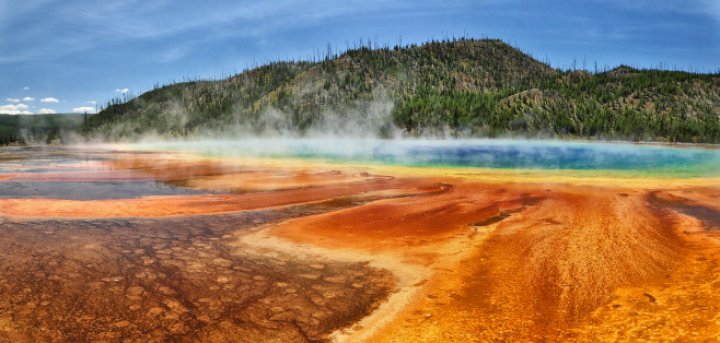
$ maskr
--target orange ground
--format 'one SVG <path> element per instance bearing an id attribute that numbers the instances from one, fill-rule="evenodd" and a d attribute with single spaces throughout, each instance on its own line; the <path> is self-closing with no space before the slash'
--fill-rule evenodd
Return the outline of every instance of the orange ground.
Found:
<path id="1" fill-rule="evenodd" d="M 16 218 L 101 218 L 178 216 L 242 211 L 277 207 L 295 204 L 317 202 L 342 197 L 357 195 L 372 195 L 374 190 L 400 194 L 414 194 L 439 190 L 440 186 L 429 185 L 417 188 L 411 184 L 389 180 L 379 180 L 379 181 L 314 188 L 297 189 L 271 192 L 185 196 L 151 196 L 134 199 L 112 200 L 96 200 L 88 201 L 53 199 L 0 199 L 0 214 Z"/>
<path id="2" fill-rule="evenodd" d="M 390 299 L 369 317 L 376 316 L 371 326 L 356 325 L 332 335 L 335 340 L 384 342 L 553 341 L 622 341 L 655 340 L 713 341 L 720 335 L 720 228 L 709 226 L 703 219 L 684 214 L 672 205 L 678 202 L 691 209 L 702 207 L 705 214 L 720 210 L 720 186 L 663 189 L 663 185 L 639 188 L 609 186 L 607 180 L 595 186 L 536 182 L 486 182 L 476 175 L 471 179 L 443 176 L 407 177 L 354 168 L 319 169 L 230 167 L 210 161 L 167 160 L 165 166 L 140 156 L 112 161 L 112 175 L 155 178 L 197 188 L 244 191 L 240 194 L 151 197 L 124 200 L 80 201 L 39 199 L 0 199 L 0 214 L 12 217 L 157 217 L 240 211 L 326 201 L 349 197 L 360 201 L 357 205 L 301 217 L 261 227 L 260 233 L 284 253 L 304 253 L 345 261 L 372 261 L 398 275 L 398 297 Z M 99 175 L 53 173 L 45 179 L 92 178 Z M 403 268 L 421 271 L 403 278 Z M 19 180 L 33 176 L 13 174 Z"/>
<path id="3" fill-rule="evenodd" d="M 711 230 L 697 228 L 697 220 L 647 201 L 652 190 L 644 190 L 551 184 L 486 184 L 472 181 L 446 180 L 453 190 L 432 196 L 378 201 L 360 207 L 291 220 L 269 229 L 271 234 L 290 240 L 335 249 L 348 249 L 390 255 L 402 261 L 421 265 L 431 270 L 431 276 L 421 281 L 415 297 L 393 321 L 369 335 L 371 341 L 502 341 L 569 340 L 592 341 L 597 335 L 609 340 L 659 339 L 663 337 L 710 339 L 720 335 L 720 254 L 720 236 Z M 698 204 L 717 209 L 718 188 L 704 188 L 675 190 Z M 504 213 L 514 213 L 506 219 L 477 234 L 477 223 Z M 459 246 L 447 243 L 458 237 L 467 237 L 465 245 Z M 639 310 L 646 318 L 638 323 L 634 317 Z"/>

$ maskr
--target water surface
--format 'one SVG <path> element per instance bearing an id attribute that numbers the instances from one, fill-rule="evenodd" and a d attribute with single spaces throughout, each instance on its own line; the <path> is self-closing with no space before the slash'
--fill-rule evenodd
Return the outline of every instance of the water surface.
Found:
<path id="1" fill-rule="evenodd" d="M 607 171 L 628 174 L 677 177 L 710 177 L 720 175 L 720 150 L 715 147 L 686 145 L 678 146 L 638 144 L 511 140 L 399 140 L 319 139 L 249 139 L 234 141 L 183 142 L 139 145 L 140 149 L 163 149 L 185 151 L 212 156 L 239 156 L 275 158 L 297 158 L 326 161 L 393 165 L 528 170 Z"/>

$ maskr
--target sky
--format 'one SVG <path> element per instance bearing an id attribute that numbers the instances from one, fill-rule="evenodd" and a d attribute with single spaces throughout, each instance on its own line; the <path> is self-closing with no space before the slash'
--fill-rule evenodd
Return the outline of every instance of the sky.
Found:
<path id="1" fill-rule="evenodd" d="M 720 0 L 587 0 L 583 1 L 481 0 L 472 1 L 370 0 L 316 1 L 302 0 L 258 1 L 232 0 L 123 0 L 0 0 L 0 113 L 15 114 L 93 112 L 97 105 L 116 97 L 139 95 L 157 85 L 187 79 L 227 77 L 250 67 L 277 60 L 310 59 L 317 53 L 324 54 L 329 43 L 334 50 L 341 51 L 361 39 L 388 45 L 418 43 L 430 40 L 456 37 L 499 38 L 558 68 L 583 67 L 592 70 L 595 65 L 611 68 L 620 64 L 711 72 L 720 71 Z"/>

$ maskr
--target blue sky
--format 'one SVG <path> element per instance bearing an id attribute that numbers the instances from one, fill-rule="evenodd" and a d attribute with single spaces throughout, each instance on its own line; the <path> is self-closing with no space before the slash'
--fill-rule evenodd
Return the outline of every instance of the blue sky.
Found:
<path id="1" fill-rule="evenodd" d="M 674 68 L 714 72 L 720 70 L 720 0 L 634 0 L 539 1 L 521 0 L 435 1 L 381 1 L 377 0 L 309 1 L 127 0 L 123 1 L 57 0 L 0 0 L 0 112 L 13 113 L 65 112 L 91 110 L 96 102 L 102 103 L 123 93 L 140 94 L 155 85 L 191 78 L 217 78 L 239 72 L 246 67 L 280 59 L 311 59 L 314 51 L 325 51 L 328 43 L 340 50 L 362 38 L 393 45 L 401 40 L 404 44 L 455 36 L 500 38 L 557 67 L 569 67 L 575 60 L 578 67 L 613 66 L 623 63 L 637 66 Z"/>

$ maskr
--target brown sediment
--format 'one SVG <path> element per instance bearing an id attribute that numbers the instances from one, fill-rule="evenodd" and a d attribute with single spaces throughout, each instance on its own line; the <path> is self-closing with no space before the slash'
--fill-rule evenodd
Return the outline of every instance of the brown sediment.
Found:
<path id="1" fill-rule="evenodd" d="M 520 182 L 509 176 L 483 178 L 477 172 L 471 177 L 428 175 L 416 178 L 384 168 L 382 174 L 354 167 L 230 163 L 173 156 L 127 154 L 107 162 L 113 170 L 87 173 L 62 172 L 46 175 L 46 181 L 77 177 L 90 182 L 116 177 L 146 178 L 194 188 L 243 192 L 239 194 L 214 194 L 94 201 L 35 199 L 0 199 L 0 212 L 15 219 L 0 218 L 0 291 L 7 297 L 0 297 L 0 340 L 25 341 L 261 341 L 367 341 L 376 342 L 559 341 L 712 340 L 720 331 L 720 230 L 713 230 L 720 205 L 720 192 L 714 186 L 663 188 L 664 184 L 645 180 L 641 187 L 616 187 L 606 178 L 594 186 L 545 182 L 538 174 Z"/>
<path id="2" fill-rule="evenodd" d="M 455 285 L 448 285 L 456 294 L 447 300 L 447 306 L 431 306 L 425 311 L 432 311 L 437 319 L 430 325 L 437 334 L 434 339 L 449 339 L 459 341 L 473 338 L 484 341 L 530 341 L 552 339 L 582 320 L 594 309 L 608 301 L 612 292 L 621 285 L 650 283 L 662 278 L 674 267 L 682 253 L 682 248 L 675 241 L 670 228 L 663 230 L 660 222 L 644 209 L 639 198 L 623 201 L 606 194 L 600 189 L 568 189 L 555 191 L 539 205 L 529 209 L 516 218 L 501 222 L 476 253 L 464 262 L 462 277 L 458 277 Z M 389 336 L 403 336 L 410 333 L 389 330 Z"/>
<path id="3" fill-rule="evenodd" d="M 613 342 L 661 341 L 716 342 L 720 331 L 720 295 L 720 269 L 717 262 L 720 257 L 720 252 L 717 247 L 712 250 L 704 246 L 702 254 L 694 254 L 682 265 L 678 268 L 666 282 L 660 284 L 623 287 L 614 292 L 610 301 L 605 305 L 595 310 L 590 319 L 575 328 L 562 338 L 569 341 L 590 342 L 606 341 Z"/>
<path id="4" fill-rule="evenodd" d="M 243 168 L 239 166 L 227 166 L 217 163 L 178 160 L 175 156 L 156 155 L 158 156 L 129 157 L 121 158 L 105 161 L 100 161 L 90 168 L 81 164 L 76 164 L 75 168 L 66 165 L 67 170 L 42 173 L 26 172 L 19 172 L 7 175 L 13 180 L 24 181 L 80 181 L 93 182 L 109 180 L 151 180 L 166 181 L 183 180 L 192 178 L 222 175 L 229 172 L 239 172 Z"/>
<path id="5" fill-rule="evenodd" d="M 555 340 L 564 338 L 591 339 L 593 332 L 579 334 L 575 329 L 590 320 L 593 311 L 611 302 L 616 291 L 629 286 L 653 287 L 667 282 L 692 257 L 690 244 L 663 215 L 661 211 L 647 203 L 648 192 L 562 185 L 491 185 L 457 182 L 452 192 L 420 198 L 384 200 L 353 208 L 288 221 L 269 229 L 272 234 L 284 239 L 336 249 L 357 250 L 380 256 L 393 256 L 397 260 L 427 268 L 431 273 L 389 324 L 374 329 L 369 341 L 500 341 Z M 367 338 L 367 330 L 359 330 L 357 337 L 351 332 L 337 337 Z"/>
<path id="6" fill-rule="evenodd" d="M 364 263 L 377 270 L 384 270 L 392 272 L 395 282 L 394 292 L 381 302 L 377 308 L 367 316 L 350 325 L 338 329 L 329 337 L 334 341 L 346 341 L 350 342 L 366 340 L 374 334 L 376 329 L 382 327 L 392 321 L 395 316 L 402 312 L 415 295 L 425 279 L 432 274 L 429 268 L 417 264 L 404 262 L 395 254 L 370 253 L 358 250 L 343 250 L 323 248 L 313 244 L 300 244 L 279 238 L 272 234 L 270 226 L 258 232 L 240 237 L 234 245 L 241 246 L 250 246 L 288 253 L 300 259 L 319 258 L 348 263 Z"/>
<path id="7" fill-rule="evenodd" d="M 138 342 L 189 341 L 223 342 L 228 339 L 246 341 L 319 341 L 334 330 L 351 324 L 371 312 L 395 288 L 393 275 L 360 263 L 342 262 L 306 257 L 300 260 L 294 255 L 245 245 L 231 247 L 228 243 L 245 234 L 254 226 L 298 215 L 305 215 L 330 208 L 317 209 L 311 206 L 282 210 L 189 218 L 74 221 L 40 221 L 4 222 L 0 230 L 0 293 L 0 341 L 26 342 L 87 341 L 134 341 Z"/>
<path id="8" fill-rule="evenodd" d="M 303 171 L 284 172 L 283 173 L 253 172 L 238 174 L 229 174 L 204 178 L 190 179 L 183 183 L 183 186 L 204 189 L 249 191 L 264 190 L 274 190 L 293 189 L 324 186 L 356 182 L 370 181 L 378 177 L 367 174 L 360 175 L 356 174 L 352 175 L 338 171 L 319 172 Z"/>
<path id="9" fill-rule="evenodd" d="M 414 184 L 403 181 L 380 180 L 378 181 L 332 186 L 268 192 L 259 192 L 240 194 L 222 194 L 183 196 L 152 196 L 134 199 L 85 201 L 79 200 L 47 199 L 0 199 L 0 214 L 17 218 L 94 218 L 178 216 L 241 211 L 320 201 L 332 198 L 356 195 L 380 190 L 388 192 L 411 194 L 436 191 L 440 186 L 413 187 Z"/>
<path id="10" fill-rule="evenodd" d="M 704 189 L 694 190 L 687 189 L 680 191 L 656 191 L 649 194 L 649 201 L 656 206 L 668 208 L 697 219 L 701 222 L 706 230 L 720 230 L 720 199 L 717 199 L 717 191 Z"/>
<path id="11" fill-rule="evenodd" d="M 525 206 L 526 198 L 531 197 L 525 192 L 510 192 L 501 185 L 488 185 L 466 184 L 455 181 L 456 185 L 444 184 L 445 191 L 427 196 L 378 201 L 363 206 L 290 221 L 272 229 L 273 233 L 281 237 L 301 241 L 311 241 L 316 237 L 322 237 L 322 246 L 362 249 L 390 249 L 402 246 L 413 246 L 426 244 L 465 231 L 468 224 L 483 220 L 504 211 L 511 211 Z"/>
<path id="12" fill-rule="evenodd" d="M 708 223 L 697 217 L 683 213 L 687 206 L 705 205 L 705 209 L 717 207 L 716 197 L 719 190 L 710 188 L 665 191 L 648 194 L 649 203 L 657 210 L 660 218 L 674 227 L 686 246 L 686 258 L 661 282 L 650 284 L 635 284 L 617 289 L 612 295 L 611 301 L 595 310 L 589 319 L 576 327 L 565 336 L 566 339 L 578 341 L 686 341 L 709 342 L 716 341 L 720 335 L 720 235 L 715 231 L 707 231 Z M 688 199 L 679 197 L 678 194 L 692 194 L 694 205 L 687 205 Z M 711 200 L 708 204 L 698 199 Z"/>
<path id="13" fill-rule="evenodd" d="M 268 228 L 269 234 L 285 239 L 342 251 L 354 251 L 357 257 L 370 260 L 397 261 L 396 265 L 387 262 L 377 266 L 402 274 L 404 268 L 400 263 L 408 264 L 424 271 L 414 273 L 415 278 L 406 278 L 398 285 L 403 292 L 385 308 L 381 307 L 369 320 L 385 317 L 386 325 L 377 325 L 336 333 L 334 338 L 344 341 L 384 337 L 386 329 L 407 328 L 407 332 L 386 336 L 391 340 L 417 341 L 430 333 L 422 323 L 406 324 L 411 319 L 433 317 L 424 304 L 426 297 L 438 298 L 437 292 L 441 289 L 450 287 L 448 294 L 460 291 L 457 284 L 446 284 L 451 280 L 457 281 L 457 274 L 463 267 L 462 260 L 471 256 L 486 237 L 488 228 L 478 228 L 469 224 L 487 221 L 502 214 L 517 213 L 538 203 L 541 198 L 524 190 L 512 189 L 505 185 L 487 185 L 458 182 L 446 192 L 414 198 L 382 200 L 357 207 L 290 220 Z M 473 330 L 463 332 L 474 335 Z"/>
<path id="14" fill-rule="evenodd" d="M 228 195 L 156 197 L 107 201 L 77 201 L 42 199 L 5 199 L 0 208 L 5 214 L 18 214 L 22 221 L 0 216 L 0 291 L 5 296 L 0 301 L 0 341 L 217 341 L 323 341 L 333 331 L 349 326 L 367 316 L 396 289 L 396 276 L 356 259 L 341 260 L 318 256 L 300 256 L 295 252 L 268 248 L 258 244 L 227 244 L 253 232 L 254 227 L 298 216 L 305 216 L 389 198 L 400 198 L 443 192 L 446 186 L 425 180 L 399 180 L 362 174 L 360 182 L 324 183 L 314 184 L 308 178 L 307 188 Z M 233 213 L 208 215 L 217 211 Z M 277 175 L 268 171 L 268 179 Z M 141 218 L 169 215 L 163 218 Z M 329 176 L 340 175 L 330 170 Z"/>

